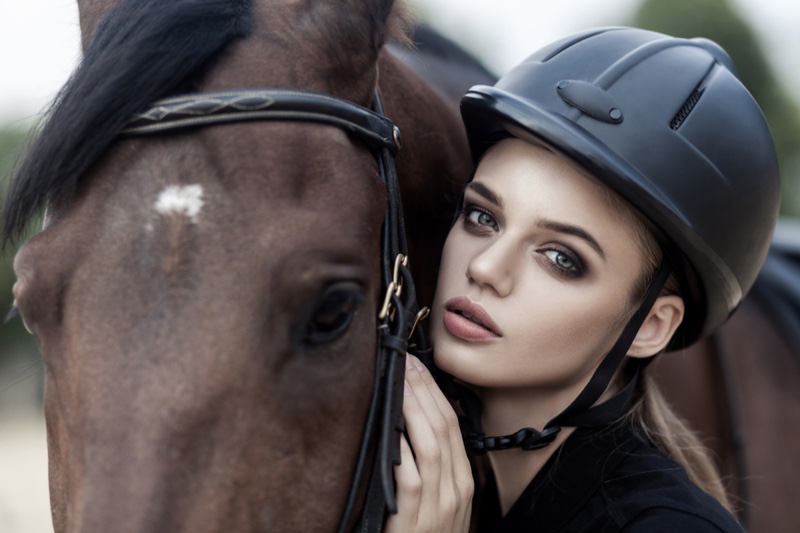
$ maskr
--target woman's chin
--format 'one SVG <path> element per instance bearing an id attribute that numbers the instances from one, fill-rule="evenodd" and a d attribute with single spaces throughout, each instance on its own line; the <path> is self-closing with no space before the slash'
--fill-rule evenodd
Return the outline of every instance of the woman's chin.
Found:
<path id="1" fill-rule="evenodd" d="M 470 362 L 458 357 L 458 351 L 456 350 L 452 353 L 444 347 L 438 352 L 434 347 L 434 363 L 437 368 L 450 375 L 458 382 L 471 388 L 478 387 L 481 382 L 480 369 L 472 369 Z M 476 372 L 471 370 L 478 370 Z"/>

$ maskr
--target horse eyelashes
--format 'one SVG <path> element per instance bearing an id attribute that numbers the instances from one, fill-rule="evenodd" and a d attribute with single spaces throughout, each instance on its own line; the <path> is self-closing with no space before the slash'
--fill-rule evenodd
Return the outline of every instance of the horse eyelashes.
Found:
<path id="1" fill-rule="evenodd" d="M 307 325 L 305 342 L 314 345 L 331 342 L 341 336 L 349 327 L 359 303 L 364 299 L 362 294 L 349 283 L 342 283 L 328 288 L 320 299 Z"/>

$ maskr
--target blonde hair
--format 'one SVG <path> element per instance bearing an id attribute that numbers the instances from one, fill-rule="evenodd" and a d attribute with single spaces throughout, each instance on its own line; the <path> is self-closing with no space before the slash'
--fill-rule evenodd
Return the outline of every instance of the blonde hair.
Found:
<path id="1" fill-rule="evenodd" d="M 654 379 L 646 368 L 641 370 L 633 403 L 625 417 L 633 426 L 639 428 L 657 449 L 683 466 L 691 480 L 702 489 L 721 503 L 727 509 L 733 513 L 731 501 L 720 478 L 716 464 L 709 449 L 703 444 L 695 433 L 683 419 L 676 414 L 663 395 Z"/>

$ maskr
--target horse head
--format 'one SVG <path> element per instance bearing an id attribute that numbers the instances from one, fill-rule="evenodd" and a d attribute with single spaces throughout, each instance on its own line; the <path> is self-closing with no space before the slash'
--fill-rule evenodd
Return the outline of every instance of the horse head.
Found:
<path id="1" fill-rule="evenodd" d="M 216 93 L 245 88 L 279 87 L 326 93 L 369 108 L 377 90 L 387 114 L 404 134 L 396 166 L 405 207 L 411 261 L 423 305 L 431 300 L 439 251 L 448 227 L 458 187 L 470 172 L 467 149 L 456 110 L 382 49 L 404 20 L 393 1 L 292 2 L 240 1 L 79 0 L 85 58 L 58 98 L 11 187 L 5 213 L 5 238 L 13 240 L 41 207 L 47 207 L 43 230 L 22 246 L 16 257 L 15 301 L 23 319 L 35 335 L 46 366 L 45 400 L 52 512 L 56 531 L 163 531 L 257 531 L 332 530 L 339 523 L 353 476 L 375 376 L 376 318 L 381 302 L 380 237 L 388 196 L 371 151 L 341 128 L 309 122 L 259 121 L 222 124 L 144 137 L 121 137 L 131 117 L 148 109 L 153 100 L 188 92 Z"/>

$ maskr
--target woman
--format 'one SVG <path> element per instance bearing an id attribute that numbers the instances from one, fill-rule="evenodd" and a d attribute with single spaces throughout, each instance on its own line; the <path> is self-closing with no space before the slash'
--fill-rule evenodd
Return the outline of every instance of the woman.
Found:
<path id="1" fill-rule="evenodd" d="M 435 365 L 455 380 L 439 379 L 448 389 L 457 382 L 466 448 L 474 454 L 487 453 L 492 472 L 477 509 L 478 531 L 741 531 L 728 508 L 724 490 L 699 442 L 667 407 L 647 373 L 646 364 L 662 351 L 683 347 L 718 328 L 736 308 L 752 284 L 765 257 L 778 215 L 779 193 L 777 162 L 769 129 L 756 103 L 737 79 L 728 55 L 711 41 L 678 39 L 640 29 L 607 28 L 574 35 L 536 52 L 490 87 L 476 86 L 462 99 L 462 113 L 478 167 L 444 249 L 431 326 Z M 396 469 L 400 511 L 388 521 L 389 531 L 466 531 L 470 516 L 472 483 L 455 415 L 430 374 L 415 358 L 409 357 L 404 408 L 410 443 L 402 442 L 403 463 Z"/>

